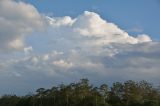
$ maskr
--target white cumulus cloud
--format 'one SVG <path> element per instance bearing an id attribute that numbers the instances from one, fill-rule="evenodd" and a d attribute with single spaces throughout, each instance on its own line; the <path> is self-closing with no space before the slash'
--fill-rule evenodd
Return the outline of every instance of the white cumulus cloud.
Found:
<path id="1" fill-rule="evenodd" d="M 69 40 L 74 40 L 76 44 L 76 45 L 80 43 L 81 46 L 85 44 L 92 46 L 102 46 L 108 44 L 108 45 L 113 43 L 126 44 L 135 44 L 147 42 L 153 41 L 152 40 L 149 36 L 145 34 L 139 35 L 136 36 L 138 37 L 134 37 L 130 35 L 125 31 L 121 29 L 116 25 L 114 23 L 108 22 L 100 17 L 97 13 L 86 11 L 84 13 L 80 15 L 76 18 L 72 19 L 72 18 L 68 16 L 56 18 L 57 17 L 52 17 L 52 18 L 47 16 L 46 19 L 47 19 L 49 24 L 52 26 L 51 30 L 53 34 L 54 38 L 55 36 L 60 38 L 61 36 L 61 40 L 63 39 L 63 41 L 61 41 L 59 42 L 67 43 L 67 40 L 69 43 L 74 42 Z"/>

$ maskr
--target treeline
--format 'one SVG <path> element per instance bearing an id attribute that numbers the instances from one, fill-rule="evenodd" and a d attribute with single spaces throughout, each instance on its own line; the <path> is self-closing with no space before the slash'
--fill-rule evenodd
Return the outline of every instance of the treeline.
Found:
<path id="1" fill-rule="evenodd" d="M 127 81 L 123 83 L 119 82 L 113 83 L 114 84 L 110 87 L 109 88 L 107 84 L 102 84 L 102 85 L 98 87 L 94 87 L 94 86 L 90 84 L 88 79 L 81 79 L 79 82 L 66 85 L 62 84 L 58 86 L 55 86 L 50 89 L 46 89 L 42 88 L 37 89 L 36 93 L 32 95 L 28 95 L 21 97 L 14 95 L 5 95 L 0 98 L 0 106 L 160 106 L 160 89 L 153 87 L 153 85 L 145 81 L 136 82 L 131 80 Z"/>

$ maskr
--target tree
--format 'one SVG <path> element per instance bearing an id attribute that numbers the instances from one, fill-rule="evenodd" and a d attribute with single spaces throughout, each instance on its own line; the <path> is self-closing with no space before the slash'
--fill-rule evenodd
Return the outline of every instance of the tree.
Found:
<path id="1" fill-rule="evenodd" d="M 107 84 L 103 84 L 99 87 L 94 87 L 90 84 L 88 79 L 81 79 L 80 81 L 76 83 L 72 83 L 67 85 L 61 84 L 59 86 L 55 86 L 50 89 L 48 89 L 40 88 L 36 90 L 36 94 L 29 95 L 23 96 L 9 95 L 5 95 L 0 98 L 0 106 L 160 106 L 160 88 L 156 88 L 151 84 L 146 81 L 144 81 L 137 82 L 130 80 L 123 82 L 125 83 L 117 82 L 112 84 L 111 89 L 109 89 Z"/>
<path id="2" fill-rule="evenodd" d="M 103 99 L 103 103 L 106 104 L 106 100 L 107 100 L 109 95 L 108 86 L 107 84 L 102 84 L 99 89 L 100 89 L 100 94 L 102 95 Z"/>

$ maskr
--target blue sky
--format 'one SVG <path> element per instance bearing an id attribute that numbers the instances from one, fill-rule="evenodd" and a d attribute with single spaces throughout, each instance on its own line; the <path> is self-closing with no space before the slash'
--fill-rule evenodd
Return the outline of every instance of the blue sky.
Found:
<path id="1" fill-rule="evenodd" d="M 160 38 L 160 25 L 159 21 L 160 17 L 159 10 L 160 12 L 160 1 L 158 0 L 122 0 L 124 1 L 116 0 L 75 0 L 48 0 L 39 0 L 41 1 L 33 0 L 27 0 L 25 1 L 32 4 L 42 13 L 48 14 L 52 14 L 55 16 L 70 16 L 75 17 L 80 14 L 87 10 L 88 11 L 92 11 L 100 14 L 103 18 L 107 20 L 115 23 L 123 29 L 127 31 L 131 34 L 133 35 L 142 33 L 146 33 L 150 35 L 154 40 L 159 40 Z M 133 30 L 135 29 L 140 29 L 138 30 Z"/>
<path id="2" fill-rule="evenodd" d="M 29 92 L 34 92 L 36 89 L 41 87 L 48 88 L 60 83 L 68 83 L 77 81 L 82 78 L 88 78 L 94 84 L 110 83 L 118 81 L 135 80 L 135 81 L 146 80 L 155 84 L 159 84 L 160 78 L 160 40 L 160 23 L 159 25 L 160 14 L 158 14 L 160 10 L 160 4 L 159 0 L 86 0 L 33 0 L 0 0 L 0 87 L 0 95 L 8 93 L 12 94 L 15 93 L 19 95 L 23 95 Z"/>

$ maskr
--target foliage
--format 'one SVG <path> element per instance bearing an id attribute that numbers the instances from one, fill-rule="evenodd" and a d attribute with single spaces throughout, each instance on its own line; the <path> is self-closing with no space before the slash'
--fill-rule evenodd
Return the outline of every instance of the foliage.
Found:
<path id="1" fill-rule="evenodd" d="M 72 83 L 68 85 L 60 84 L 59 86 L 55 86 L 50 89 L 39 88 L 34 95 L 28 95 L 21 97 L 19 97 L 15 95 L 5 95 L 0 98 L 0 106 L 160 106 L 160 89 L 156 89 L 149 83 L 145 81 L 135 82 L 131 80 L 127 81 L 123 83 L 119 82 L 113 83 L 113 85 L 109 88 L 107 84 L 103 84 L 99 87 L 94 87 L 94 86 L 90 84 L 88 79 L 81 79 L 80 81 L 76 83 Z"/>

